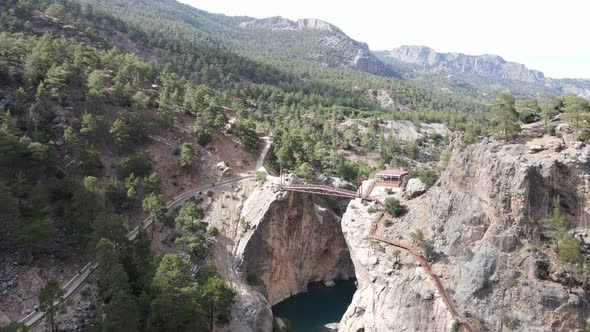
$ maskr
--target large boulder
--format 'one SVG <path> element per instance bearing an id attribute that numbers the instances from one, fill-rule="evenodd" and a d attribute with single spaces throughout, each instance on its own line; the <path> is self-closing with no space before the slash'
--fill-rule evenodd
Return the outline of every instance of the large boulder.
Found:
<path id="1" fill-rule="evenodd" d="M 555 131 L 558 134 L 568 134 L 573 133 L 574 130 L 573 130 L 572 126 L 566 123 L 561 123 L 556 126 Z"/>
<path id="2" fill-rule="evenodd" d="M 405 196 L 408 198 L 414 198 L 419 196 L 426 192 L 427 188 L 426 184 L 425 184 L 418 178 L 413 178 L 408 181 L 405 191 Z"/>
<path id="3" fill-rule="evenodd" d="M 328 186 L 332 186 L 337 188 L 351 190 L 356 190 L 356 186 L 351 183 L 345 180 L 341 179 L 337 177 L 332 177 L 325 174 L 321 174 L 315 180 L 317 184 Z"/>
<path id="4" fill-rule="evenodd" d="M 226 169 L 227 168 L 228 168 L 227 164 L 223 161 L 222 161 L 218 163 L 217 163 L 215 167 L 220 171 L 222 171 Z"/>
<path id="5" fill-rule="evenodd" d="M 545 148 L 544 146 L 539 144 L 534 144 L 536 145 L 531 145 L 528 147 L 529 151 L 529 153 L 537 153 L 542 151 L 546 149 Z"/>

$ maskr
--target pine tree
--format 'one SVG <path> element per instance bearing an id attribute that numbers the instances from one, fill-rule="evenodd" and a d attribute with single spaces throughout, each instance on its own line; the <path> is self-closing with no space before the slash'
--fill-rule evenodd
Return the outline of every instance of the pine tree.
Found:
<path id="1" fill-rule="evenodd" d="M 579 241 L 571 234 L 567 234 L 559 240 L 559 246 L 557 252 L 560 258 L 564 261 L 570 264 L 569 275 L 569 292 L 571 293 L 573 282 L 574 263 L 575 264 L 583 263 L 584 257 L 582 253 L 582 248 Z"/>
<path id="2" fill-rule="evenodd" d="M 192 200 L 188 200 L 188 201 L 184 203 L 180 210 L 178 215 L 175 220 L 183 229 L 188 230 L 195 231 L 201 228 L 200 222 L 204 217 L 204 211 L 200 204 Z"/>
<path id="3" fill-rule="evenodd" d="M 580 129 L 587 129 L 589 125 L 588 121 L 590 118 L 590 103 L 585 99 L 579 96 L 571 95 L 566 98 L 564 102 L 564 109 L 563 118 L 574 126 L 574 128 L 576 135 L 579 133 Z"/>
<path id="4" fill-rule="evenodd" d="M 82 117 L 82 125 L 80 130 L 80 134 L 86 137 L 87 142 L 92 142 L 98 135 L 102 127 L 103 117 L 94 115 L 90 113 L 84 113 Z"/>
<path id="5" fill-rule="evenodd" d="M 554 199 L 552 211 L 552 216 L 549 218 L 542 218 L 539 222 L 543 236 L 550 239 L 557 241 L 557 248 L 559 251 L 559 241 L 564 237 L 567 232 L 569 228 L 567 222 L 563 216 L 561 215 L 559 197 L 556 196 Z"/>
<path id="6" fill-rule="evenodd" d="M 516 138 L 520 131 L 520 127 L 517 122 L 518 122 L 519 115 L 515 108 L 515 101 L 513 96 L 509 94 L 504 93 L 499 95 L 495 101 L 491 105 L 491 121 L 494 127 L 495 134 L 498 139 L 508 141 Z"/>
<path id="7" fill-rule="evenodd" d="M 235 292 L 226 285 L 224 281 L 218 278 L 209 278 L 202 288 L 202 293 L 203 305 L 208 314 L 209 326 L 209 332 L 213 332 L 214 321 L 217 319 L 225 322 L 229 320 L 230 310 L 234 302 Z"/>
<path id="8" fill-rule="evenodd" d="M 542 93 L 538 100 L 538 104 L 541 110 L 541 116 L 546 126 L 547 126 L 550 119 L 559 113 L 559 99 L 555 96 L 548 93 Z"/>
<path id="9" fill-rule="evenodd" d="M 150 246 L 150 242 L 146 233 L 141 227 L 131 244 L 131 261 L 127 268 L 128 274 L 135 294 L 140 294 L 149 291 L 155 274 L 156 266 L 156 260 Z"/>
<path id="10" fill-rule="evenodd" d="M 104 100 L 104 92 L 105 88 L 104 81 L 104 72 L 98 69 L 91 72 L 88 76 L 87 84 L 88 88 L 88 91 L 86 95 L 86 103 L 91 110 L 96 111 L 99 105 L 101 105 Z"/>
<path id="11" fill-rule="evenodd" d="M 36 253 L 49 247 L 52 243 L 54 239 L 56 230 L 52 222 L 47 213 L 46 202 L 47 202 L 45 186 L 39 182 L 35 187 L 31 195 L 31 202 L 28 208 L 27 208 L 16 233 L 16 237 L 19 245 L 24 249 Z"/>
<path id="12" fill-rule="evenodd" d="M 190 331 L 201 330 L 204 326 L 204 313 L 202 308 L 198 301 L 198 291 L 190 272 L 191 266 L 190 262 L 174 254 L 166 254 L 162 259 L 157 269 L 156 274 L 153 280 L 152 287 L 158 294 L 151 303 L 151 310 L 149 324 L 149 331 Z"/>
<path id="13" fill-rule="evenodd" d="M 183 143 L 181 147 L 181 151 L 179 163 L 180 167 L 181 167 L 185 169 L 189 169 L 194 163 L 196 159 L 196 153 L 193 144 L 189 143 Z"/>
<path id="14" fill-rule="evenodd" d="M 0 233 L 0 243 L 6 244 L 10 244 L 15 241 L 16 234 L 20 221 L 20 212 L 17 198 L 14 196 L 9 187 L 2 182 L 0 182 L 0 229 L 3 229 Z"/>
<path id="15" fill-rule="evenodd" d="M 101 239 L 96 246 L 96 261 L 99 265 L 97 271 L 99 292 L 103 300 L 107 303 L 118 291 L 129 292 L 130 290 L 128 278 L 123 266 L 120 262 L 118 254 L 113 243 L 106 239 Z"/>
<path id="16" fill-rule="evenodd" d="M 42 287 L 40 291 L 38 297 L 40 310 L 47 316 L 49 320 L 48 322 L 49 328 L 51 332 L 57 331 L 57 322 L 55 321 L 55 317 L 58 312 L 60 303 L 65 292 L 61 287 L 58 282 L 55 278 L 49 278 L 43 288 Z"/>
<path id="17" fill-rule="evenodd" d="M 161 183 L 160 178 L 157 172 L 152 172 L 149 177 L 145 178 L 144 179 L 144 186 L 145 192 L 150 193 L 160 194 L 161 192 L 160 181 Z"/>
<path id="18" fill-rule="evenodd" d="M 154 229 L 156 223 L 161 223 L 165 221 L 165 215 L 167 211 L 166 207 L 161 195 L 158 195 L 154 193 L 150 193 L 143 201 L 143 211 L 149 214 L 153 219 L 152 226 L 152 238 Z"/>
<path id="19" fill-rule="evenodd" d="M 106 305 L 104 310 L 105 314 L 102 324 L 102 332 L 132 332 L 139 331 L 139 316 L 140 314 L 138 304 L 135 297 L 128 292 L 124 291 L 117 291 Z"/>
<path id="20" fill-rule="evenodd" d="M 89 245 L 90 252 L 93 252 L 100 240 L 104 239 L 108 240 L 117 246 L 122 247 L 126 245 L 128 241 L 125 229 L 122 222 L 121 217 L 108 215 L 106 212 L 102 212 L 97 215 L 92 226 L 93 230 L 92 235 L 90 238 Z"/>
<path id="21" fill-rule="evenodd" d="M 76 246 L 86 243 L 92 235 L 92 226 L 97 216 L 105 210 L 103 195 L 99 188 L 97 179 L 91 176 L 87 176 L 77 185 L 70 203 L 66 206 L 65 217 L 66 222 L 65 227 L 66 234 L 70 243 Z"/>

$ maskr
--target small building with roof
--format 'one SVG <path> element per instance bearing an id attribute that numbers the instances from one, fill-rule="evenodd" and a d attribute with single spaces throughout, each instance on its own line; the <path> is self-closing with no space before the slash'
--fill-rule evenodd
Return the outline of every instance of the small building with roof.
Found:
<path id="1" fill-rule="evenodd" d="M 383 185 L 395 187 L 400 187 L 402 183 L 403 179 L 409 172 L 405 170 L 401 169 L 386 169 L 381 171 L 376 174 L 376 179 L 379 185 Z"/>

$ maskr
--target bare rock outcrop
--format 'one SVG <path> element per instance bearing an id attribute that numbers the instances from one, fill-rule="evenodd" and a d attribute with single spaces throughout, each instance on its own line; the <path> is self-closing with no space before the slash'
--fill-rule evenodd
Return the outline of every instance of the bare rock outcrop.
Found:
<path id="1" fill-rule="evenodd" d="M 456 148 L 446 170 L 436 184 L 423 195 L 407 202 L 408 214 L 394 220 L 390 228 L 379 226 L 378 231 L 388 238 L 410 243 L 410 232 L 421 228 L 434 245 L 435 257 L 432 269 L 440 278 L 461 314 L 476 328 L 500 331 L 503 327 L 518 331 L 558 331 L 581 330 L 590 315 L 589 298 L 579 286 L 570 293 L 564 285 L 551 280 L 541 280 L 535 274 L 541 262 L 548 265 L 551 273 L 558 274 L 567 269 L 547 241 L 542 241 L 537 221 L 550 213 L 554 196 L 559 198 L 562 213 L 579 232 L 585 231 L 590 217 L 590 148 L 567 143 L 557 152 L 551 149 L 530 153 L 527 144 L 504 144 L 487 140 L 482 143 Z M 342 222 L 343 232 L 349 245 L 359 286 L 352 303 L 341 322 L 341 331 L 381 331 L 400 330 L 449 331 L 452 323 L 431 282 L 410 258 L 401 254 L 402 268 L 395 268 L 393 249 L 367 239 L 372 217 L 358 201 L 351 202 Z"/>
<path id="2" fill-rule="evenodd" d="M 448 262 L 443 263 L 448 269 L 447 282 L 454 286 L 456 300 L 462 308 L 494 330 L 499 329 L 503 321 L 510 320 L 515 330 L 544 331 L 553 328 L 569 330 L 581 327 L 589 312 L 587 299 L 583 293 L 575 292 L 571 294 L 561 285 L 553 282 L 539 280 L 533 276 L 536 262 L 542 259 L 552 260 L 554 268 L 561 265 L 550 248 L 543 246 L 537 221 L 550 214 L 553 198 L 558 196 L 563 213 L 576 228 L 588 228 L 584 222 L 589 216 L 588 204 L 590 197 L 588 177 L 590 149 L 577 150 L 572 146 L 559 153 L 552 151 L 539 151 L 534 154 L 530 153 L 524 144 L 506 145 L 489 141 L 485 143 L 470 146 L 455 153 L 449 164 L 449 168 L 434 188 L 425 197 L 429 226 L 436 248 L 447 257 Z M 540 251 L 530 250 L 539 247 Z"/>
<path id="3" fill-rule="evenodd" d="M 372 219 L 374 215 L 368 212 L 368 206 L 364 206 L 358 198 L 350 203 L 348 208 L 342 219 L 342 227 L 344 235 L 351 251 L 351 258 L 354 264 L 358 285 L 352 301 L 342 319 L 339 326 L 339 331 L 345 332 L 416 331 L 442 331 L 449 330 L 452 322 L 441 299 L 437 293 L 435 288 L 424 271 L 416 265 L 411 256 L 401 253 L 401 267 L 397 269 L 392 249 L 383 244 L 375 242 L 367 237 Z"/>
<path id="4" fill-rule="evenodd" d="M 382 108 L 393 108 L 397 106 L 395 101 L 391 96 L 387 90 L 383 89 L 369 89 L 368 91 L 367 89 L 367 94 L 370 98 L 374 98 L 378 101 Z"/>
<path id="5" fill-rule="evenodd" d="M 427 71 L 446 73 L 470 73 L 504 80 L 526 82 L 542 90 L 549 89 L 554 93 L 561 95 L 574 94 L 590 99 L 590 79 L 558 79 L 546 77 L 542 72 L 528 68 L 523 64 L 508 61 L 497 55 L 468 55 L 454 52 L 448 53 L 440 53 L 426 46 L 402 46 L 385 52 L 383 56 L 392 58 L 402 62 L 409 63 Z"/>
<path id="6" fill-rule="evenodd" d="M 408 182 L 405 189 L 405 196 L 409 198 L 413 198 L 417 197 L 421 195 L 427 190 L 427 186 L 418 178 L 413 178 L 408 181 Z"/>
<path id="7" fill-rule="evenodd" d="M 309 30 L 326 31 L 332 33 L 343 33 L 337 27 L 325 21 L 313 18 L 305 18 L 294 21 L 278 16 L 252 20 L 241 23 L 239 27 L 246 28 L 262 28 L 276 30 L 295 30 L 302 31 Z"/>
<path id="8" fill-rule="evenodd" d="M 469 72 L 506 79 L 537 83 L 543 81 L 545 77 L 542 72 L 528 69 L 522 64 L 512 62 L 508 62 L 501 57 L 496 55 L 480 55 L 476 56 L 457 53 L 439 53 L 428 47 L 422 46 L 401 46 L 388 52 L 388 56 L 404 62 L 415 64 L 425 68 L 449 71 L 462 72 Z"/>

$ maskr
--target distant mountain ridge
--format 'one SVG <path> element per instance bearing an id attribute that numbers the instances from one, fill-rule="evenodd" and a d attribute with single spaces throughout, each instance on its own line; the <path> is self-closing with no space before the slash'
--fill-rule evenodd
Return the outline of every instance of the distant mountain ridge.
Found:
<path id="1" fill-rule="evenodd" d="M 468 55 L 460 53 L 439 53 L 431 48 L 424 46 L 402 46 L 389 51 L 386 55 L 407 63 L 411 63 L 427 69 L 456 72 L 474 72 L 483 75 L 492 75 L 503 79 L 524 81 L 533 83 L 543 81 L 545 77 L 542 72 L 528 69 L 525 65 L 507 61 L 497 55 Z"/>
<path id="2" fill-rule="evenodd" d="M 172 39 L 179 38 L 208 46 L 219 47 L 251 60 L 277 68 L 296 76 L 308 79 L 324 68 L 343 68 L 385 77 L 404 78 L 409 84 L 448 96 L 473 100 L 478 104 L 487 104 L 498 93 L 511 92 L 518 98 L 532 98 L 544 91 L 560 95 L 574 93 L 590 99 L 590 80 L 574 79 L 551 79 L 544 76 L 542 72 L 528 69 L 525 65 L 507 61 L 497 55 L 474 56 L 457 53 L 438 53 L 427 47 L 407 46 L 390 51 L 371 51 L 366 43 L 349 38 L 340 28 L 320 19 L 308 18 L 293 20 L 277 16 L 259 19 L 246 16 L 230 16 L 210 13 L 173 0 L 76 0 L 104 9 L 109 13 L 126 20 L 130 20 L 149 33 L 162 34 L 162 38 Z M 251 69 L 250 76 L 255 76 L 256 70 Z M 140 12 L 138 6 L 144 7 Z"/>
<path id="3" fill-rule="evenodd" d="M 274 31 L 290 31 L 302 33 L 310 32 L 319 34 L 314 39 L 315 43 L 326 50 L 325 54 L 318 54 L 320 62 L 328 66 L 336 66 L 348 68 L 377 75 L 388 76 L 398 76 L 391 67 L 380 60 L 370 51 L 367 44 L 352 39 L 337 27 L 325 21 L 313 18 L 306 18 L 295 21 L 278 16 L 269 18 L 255 19 L 240 23 L 239 27 L 245 29 L 262 29 Z M 322 61 L 322 57 L 326 55 L 334 59 L 331 61 Z"/>
<path id="4" fill-rule="evenodd" d="M 297 31 L 312 30 L 327 31 L 333 33 L 337 33 L 344 34 L 341 30 L 335 26 L 327 22 L 318 19 L 310 18 L 301 19 L 294 21 L 278 16 L 253 20 L 241 23 L 240 27 L 246 28 L 251 27 L 266 28 L 276 30 L 293 30 Z"/>
<path id="5" fill-rule="evenodd" d="M 555 79 L 546 77 L 541 71 L 529 69 L 523 64 L 507 61 L 499 55 L 469 55 L 454 52 L 446 53 L 440 53 L 429 47 L 423 46 L 401 46 L 388 51 L 382 51 L 374 52 L 382 58 L 388 58 L 415 66 L 417 69 L 433 73 L 458 73 L 475 74 L 500 80 L 529 83 L 548 90 L 554 93 L 561 94 L 574 93 L 590 99 L 590 80 L 582 79 Z"/>

